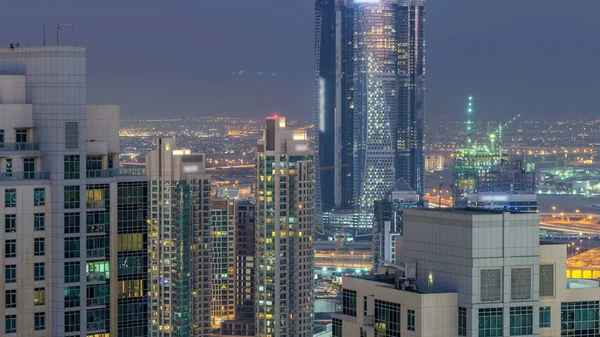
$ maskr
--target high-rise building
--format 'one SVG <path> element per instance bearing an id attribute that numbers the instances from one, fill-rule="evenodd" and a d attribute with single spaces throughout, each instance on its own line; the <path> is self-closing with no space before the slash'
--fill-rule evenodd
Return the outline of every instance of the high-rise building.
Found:
<path id="1" fill-rule="evenodd" d="M 211 262 L 213 251 L 211 245 L 211 195 L 210 176 L 205 173 L 205 156 L 201 154 L 193 154 L 190 150 L 177 148 L 175 138 L 163 138 L 157 140 L 157 148 L 147 155 L 146 162 L 149 180 L 150 205 L 149 248 L 149 298 L 150 337 L 171 337 L 208 336 L 211 331 L 212 275 L 211 270 Z"/>
<path id="2" fill-rule="evenodd" d="M 425 160 L 423 152 L 425 73 L 425 0 L 317 0 L 316 5 L 316 81 L 318 90 L 315 113 L 315 124 L 318 130 L 315 149 L 317 160 L 317 189 L 316 198 L 320 205 L 320 210 L 329 211 L 332 207 L 372 212 L 374 200 L 381 200 L 399 178 L 404 179 L 419 195 L 423 195 L 423 183 Z M 332 70 L 335 66 L 335 77 Z"/>
<path id="3" fill-rule="evenodd" d="M 4 276 L 0 284 L 4 302 L 0 303 L 0 335 L 10 336 L 146 336 L 148 331 L 145 292 L 147 284 L 146 268 L 146 178 L 143 170 L 122 168 L 119 164 L 119 106 L 87 106 L 86 81 L 86 48 L 57 46 L 53 47 L 13 47 L 0 49 L 0 161 L 1 215 L 5 221 L 1 268 Z"/>
<path id="4" fill-rule="evenodd" d="M 256 335 L 263 337 L 312 337 L 313 305 L 312 290 L 313 268 L 313 158 L 308 138 L 305 130 L 286 130 L 285 118 L 275 116 L 267 118 L 263 139 L 258 140 L 256 157 L 257 169 L 256 208 Z"/>
<path id="5" fill-rule="evenodd" d="M 401 245 L 403 249 L 395 266 L 383 267 L 374 275 L 360 275 L 343 278 L 342 313 L 333 315 L 333 337 L 385 336 L 593 336 L 600 335 L 600 287 L 597 279 L 566 279 L 567 245 L 539 244 L 539 217 L 534 213 L 526 213 L 472 209 L 410 209 L 405 211 L 405 230 Z"/>
<path id="6" fill-rule="evenodd" d="M 212 222 L 211 226 L 212 272 L 212 292 L 211 315 L 212 324 L 213 328 L 218 328 L 223 321 L 235 319 L 236 279 L 236 251 L 235 247 L 236 237 L 236 220 L 237 206 L 235 200 L 216 198 L 211 200 L 211 212 Z"/>
<path id="7" fill-rule="evenodd" d="M 373 270 L 377 270 L 378 266 L 388 263 L 396 264 L 396 238 L 403 235 L 403 214 L 406 209 L 418 207 L 420 199 L 418 195 L 403 179 L 399 179 L 394 186 L 392 192 L 387 195 L 385 199 L 376 201 L 374 208 L 373 235 L 373 259 L 374 265 Z"/>

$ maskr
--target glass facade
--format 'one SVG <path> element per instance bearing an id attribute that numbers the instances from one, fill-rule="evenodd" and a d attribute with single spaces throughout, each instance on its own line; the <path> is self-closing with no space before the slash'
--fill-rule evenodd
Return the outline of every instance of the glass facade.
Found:
<path id="1" fill-rule="evenodd" d="M 499 337 L 503 336 L 503 308 L 486 308 L 482 309 L 479 309 L 478 315 L 479 321 L 479 337 Z"/>
<path id="2" fill-rule="evenodd" d="M 344 315 L 348 315 L 351 316 L 356 317 L 357 311 L 357 292 L 352 290 L 343 289 L 342 300 L 342 311 Z"/>
<path id="3" fill-rule="evenodd" d="M 146 296 L 148 288 L 147 266 L 148 262 L 148 223 L 148 184 L 145 180 L 138 182 L 118 182 L 117 198 L 118 226 L 117 233 L 118 249 L 118 271 L 117 276 L 119 293 L 118 298 L 118 336 L 129 337 L 148 336 L 148 300 Z M 88 292 L 92 291 L 92 298 L 99 301 L 108 296 L 108 292 L 103 289 L 88 289 Z M 93 246 L 94 252 L 98 251 L 100 255 L 109 244 L 105 241 L 94 241 Z M 125 282 L 130 282 L 134 287 L 125 287 Z M 133 292 L 124 290 L 133 288 Z"/>
<path id="4" fill-rule="evenodd" d="M 526 307 L 510 307 L 510 335 L 513 336 L 533 335 L 533 307 L 528 306 Z"/>
<path id="5" fill-rule="evenodd" d="M 600 319 L 599 315 L 600 305 L 598 301 L 585 301 L 581 302 L 567 302 L 561 303 L 561 336 L 600 336 Z"/>
<path id="6" fill-rule="evenodd" d="M 547 328 L 551 327 L 551 308 L 549 307 L 540 307 L 539 310 L 539 327 L 542 328 Z"/>
<path id="7" fill-rule="evenodd" d="M 397 303 L 388 302 L 375 299 L 375 335 L 379 337 L 393 337 L 401 335 L 401 305 Z"/>

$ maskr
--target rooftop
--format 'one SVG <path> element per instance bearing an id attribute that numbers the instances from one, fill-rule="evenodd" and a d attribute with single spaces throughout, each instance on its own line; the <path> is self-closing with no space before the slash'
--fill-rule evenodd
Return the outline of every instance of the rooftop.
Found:
<path id="1" fill-rule="evenodd" d="M 508 213 L 521 214 L 520 212 L 511 212 L 507 211 L 490 209 L 476 208 L 429 208 L 427 209 L 418 209 L 418 212 L 425 211 L 429 211 L 447 213 L 454 213 L 472 215 L 499 215 L 504 213 Z M 412 211 L 416 209 L 411 209 L 406 211 Z"/>

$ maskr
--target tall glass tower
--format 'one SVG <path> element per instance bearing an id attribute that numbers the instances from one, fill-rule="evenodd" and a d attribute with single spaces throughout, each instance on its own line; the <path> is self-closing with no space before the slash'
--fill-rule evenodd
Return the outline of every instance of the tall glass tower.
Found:
<path id="1" fill-rule="evenodd" d="M 317 201 L 321 201 L 321 209 L 328 210 L 333 196 L 333 206 L 337 209 L 353 209 L 371 213 L 374 201 L 382 198 L 401 177 L 419 194 L 423 193 L 424 158 L 423 154 L 425 49 L 425 0 L 339 0 L 335 1 L 317 0 L 316 5 L 316 72 L 317 94 L 315 114 L 318 138 L 315 154 L 317 158 Z M 331 76 L 331 67 L 335 67 L 335 76 Z M 329 78 L 335 79 L 335 90 L 331 82 Z"/>

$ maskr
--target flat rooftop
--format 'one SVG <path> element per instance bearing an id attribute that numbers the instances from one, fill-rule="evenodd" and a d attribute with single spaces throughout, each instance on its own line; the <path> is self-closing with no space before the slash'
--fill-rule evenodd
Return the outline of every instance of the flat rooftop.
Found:
<path id="1" fill-rule="evenodd" d="M 444 213 L 454 213 L 470 215 L 499 215 L 505 213 L 518 214 L 522 214 L 522 212 L 515 212 L 500 210 L 489 209 L 475 208 L 429 208 L 425 209 L 409 209 L 405 211 L 411 211 L 418 210 L 419 212 L 424 211 L 428 211 Z"/>

